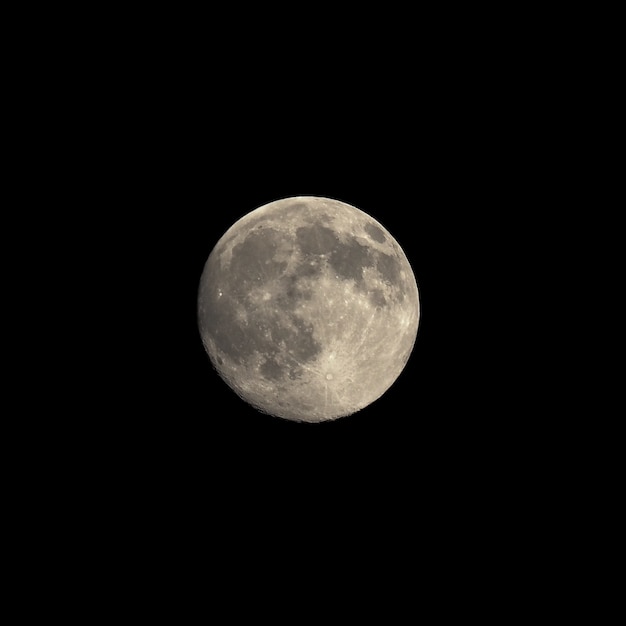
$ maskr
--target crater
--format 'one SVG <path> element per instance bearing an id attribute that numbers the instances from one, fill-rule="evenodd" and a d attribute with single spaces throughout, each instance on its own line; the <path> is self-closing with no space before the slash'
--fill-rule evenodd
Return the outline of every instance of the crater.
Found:
<path id="1" fill-rule="evenodd" d="M 263 377 L 267 379 L 274 380 L 280 380 L 283 376 L 283 369 L 277 362 L 274 358 L 270 357 L 265 360 L 261 365 L 259 369 Z"/>

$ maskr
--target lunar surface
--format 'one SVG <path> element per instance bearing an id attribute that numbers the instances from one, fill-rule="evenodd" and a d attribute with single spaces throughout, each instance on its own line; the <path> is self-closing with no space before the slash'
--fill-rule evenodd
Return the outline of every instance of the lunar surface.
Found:
<path id="1" fill-rule="evenodd" d="M 216 244 L 207 261 L 201 277 L 198 296 L 198 323 L 202 340 L 212 364 L 224 381 L 244 400 L 262 412 L 294 421 L 319 422 L 353 414 L 380 398 L 400 375 L 414 347 L 419 321 L 419 300 L 416 280 L 406 256 L 392 235 L 376 220 L 355 207 L 333 199 L 305 196 L 282 199 L 253 210 L 234 224 Z"/>

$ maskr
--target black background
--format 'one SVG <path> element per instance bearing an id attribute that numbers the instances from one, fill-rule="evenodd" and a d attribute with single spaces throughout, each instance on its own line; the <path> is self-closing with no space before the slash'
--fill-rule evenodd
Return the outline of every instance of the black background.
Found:
<path id="1" fill-rule="evenodd" d="M 373 559 L 420 567 L 422 582 L 448 576 L 449 560 L 467 576 L 489 546 L 495 572 L 510 551 L 532 550 L 534 524 L 524 501 L 548 505 L 556 489 L 539 482 L 554 440 L 533 399 L 544 381 L 526 365 L 524 319 L 538 316 L 526 297 L 533 287 L 521 277 L 534 247 L 525 234 L 539 231 L 541 207 L 551 200 L 538 192 L 550 171 L 550 138 L 540 137 L 539 117 L 551 116 L 549 100 L 524 86 L 541 80 L 521 45 L 506 47 L 507 28 L 486 39 L 446 17 L 433 31 L 425 20 L 366 29 L 308 31 L 257 32 L 257 38 L 242 44 L 242 35 L 220 38 L 221 20 L 154 28 L 143 17 L 124 30 L 125 19 L 113 31 L 84 29 L 67 46 L 67 56 L 39 58 L 41 94 L 47 106 L 32 117 L 42 147 L 36 155 L 52 174 L 42 185 L 54 203 L 54 225 L 64 219 L 76 243 L 63 269 L 76 303 L 61 312 L 85 351 L 60 389 L 65 409 L 41 431 L 50 435 L 55 507 L 65 498 L 81 513 L 72 533 L 97 532 L 101 548 L 160 570 L 166 562 L 223 575 L 244 552 L 246 567 L 263 576 L 280 555 L 281 582 L 308 560 L 341 579 L 341 560 L 367 573 Z M 354 415 L 324 424 L 297 424 L 262 414 L 242 402 L 213 371 L 199 337 L 196 315 L 198 285 L 204 264 L 217 240 L 241 216 L 268 202 L 291 195 L 317 195 L 340 199 L 372 215 L 396 237 L 413 267 L 420 293 L 421 319 L 413 354 L 399 379 L 378 401 Z M 387 28 L 384 42 L 376 33 Z"/>
<path id="2" fill-rule="evenodd" d="M 116 443 L 124 470 L 142 477 L 159 476 L 178 498 L 217 499 L 221 519 L 226 501 L 253 507 L 257 516 L 286 515 L 290 526 L 315 530 L 342 513 L 355 520 L 364 516 L 391 516 L 394 525 L 415 523 L 421 499 L 437 507 L 460 497 L 475 500 L 486 479 L 496 490 L 503 490 L 502 468 L 519 450 L 519 430 L 509 416 L 516 410 L 514 397 L 504 399 L 500 355 L 507 337 L 500 334 L 503 311 L 511 305 L 502 294 L 498 251 L 508 239 L 499 199 L 509 165 L 479 121 L 461 121 L 452 94 L 428 96 L 431 91 L 389 87 L 381 101 L 358 89 L 312 81 L 255 86 L 224 99 L 220 82 L 197 102 L 191 93 L 180 104 L 167 98 L 153 119 L 142 110 L 132 123 L 123 122 L 124 141 L 112 149 L 110 166 L 113 183 L 106 192 L 117 236 L 110 252 L 132 268 L 114 288 L 116 313 L 125 331 L 120 349 L 121 373 L 113 382 L 122 411 L 109 427 L 123 435 Z M 412 264 L 420 292 L 422 313 L 415 349 L 402 375 L 382 398 L 353 416 L 320 425 L 296 424 L 258 413 L 239 399 L 213 371 L 197 332 L 196 301 L 199 278 L 208 255 L 225 230 L 246 213 L 270 201 L 293 195 L 323 195 L 355 205 L 380 221 L 398 240 Z M 518 200 L 509 188 L 510 204 Z"/>
<path id="3" fill-rule="evenodd" d="M 516 410 L 516 399 L 502 396 L 507 382 L 502 360 L 511 334 L 504 320 L 515 303 L 506 295 L 513 271 L 501 255 L 516 238 L 510 217 L 522 214 L 525 197 L 523 144 L 524 123 L 507 77 L 513 71 L 492 59 L 489 73 L 481 61 L 442 51 L 420 63 L 408 46 L 382 58 L 374 54 L 303 58 L 297 67 L 289 64 L 284 48 L 256 59 L 223 61 L 219 47 L 208 54 L 202 42 L 177 40 L 177 48 L 142 49 L 87 62 L 71 111 L 74 178 L 96 224 L 82 240 L 86 248 L 97 245 L 96 265 L 106 287 L 95 294 L 108 322 L 96 328 L 99 345 L 114 352 L 116 363 L 97 401 L 112 407 L 93 440 L 118 455 L 121 476 L 147 473 L 169 480 L 175 493 L 225 493 L 244 500 L 256 493 L 265 510 L 271 498 L 288 507 L 332 500 L 341 508 L 351 496 L 382 511 L 391 499 L 401 509 L 412 507 L 418 494 L 463 489 L 465 480 L 503 480 L 495 468 L 511 457 L 520 438 L 517 422 L 502 417 Z M 385 396 L 355 415 L 322 425 L 294 424 L 256 412 L 237 397 L 213 371 L 201 344 L 196 321 L 197 287 L 204 264 L 217 240 L 240 216 L 270 201 L 293 195 L 327 195 L 358 207 L 382 223 L 398 240 L 413 267 L 421 297 L 422 315 L 414 352 L 404 372 Z"/>

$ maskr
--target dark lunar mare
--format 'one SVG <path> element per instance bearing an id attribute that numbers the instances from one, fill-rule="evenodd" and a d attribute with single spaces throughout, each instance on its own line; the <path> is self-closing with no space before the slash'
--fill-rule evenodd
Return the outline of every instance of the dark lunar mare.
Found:
<path id="1" fill-rule="evenodd" d="M 341 241 L 333 230 L 322 225 L 314 224 L 298 228 L 296 232 L 297 241 L 306 262 L 302 267 L 313 274 L 321 268 L 322 258 L 326 259 L 331 269 L 342 279 L 353 280 L 357 289 L 368 294 L 375 307 L 386 307 L 387 301 L 381 291 L 370 291 L 364 282 L 363 268 L 375 267 L 383 281 L 393 287 L 398 302 L 404 300 L 404 284 L 401 278 L 401 263 L 394 253 L 387 254 L 362 244 L 355 237 L 346 241 Z M 381 243 L 387 239 L 381 228 L 368 223 L 365 228 L 372 238 Z"/>
<path id="2" fill-rule="evenodd" d="M 305 257 L 309 257 L 312 255 L 321 255 L 330 254 L 338 242 L 335 232 L 324 226 L 315 224 L 308 226 L 304 226 L 297 229 L 296 234 L 298 246 Z"/>
<path id="3" fill-rule="evenodd" d="M 265 359 L 260 368 L 263 376 L 272 380 L 282 378 L 287 375 L 293 378 L 300 370 L 299 365 L 310 361 L 321 352 L 321 346 L 313 337 L 313 327 L 305 322 L 294 313 L 299 300 L 310 295 L 300 289 L 292 278 L 285 276 L 286 262 L 276 261 L 274 256 L 284 235 L 270 227 L 251 231 L 244 240 L 233 248 L 231 261 L 227 269 L 220 267 L 219 254 L 212 253 L 203 272 L 199 296 L 199 323 L 202 334 L 210 335 L 218 349 L 237 364 L 244 364 L 255 354 L 262 355 Z M 262 287 L 274 281 L 279 281 L 279 299 L 280 309 L 276 310 L 276 303 L 252 303 L 248 296 L 254 288 Z M 290 354 L 288 363 L 280 355 L 284 345 Z"/>
<path id="4" fill-rule="evenodd" d="M 363 268 L 373 266 L 372 252 L 368 247 L 361 245 L 355 238 L 347 243 L 340 243 L 333 251 L 329 260 L 330 265 L 341 278 L 355 281 L 357 288 L 364 290 Z"/>
<path id="5" fill-rule="evenodd" d="M 363 275 L 363 268 L 375 265 L 375 251 L 363 245 L 355 238 L 350 239 L 346 242 L 341 241 L 333 230 L 321 225 L 315 224 L 298 228 L 296 233 L 298 243 L 304 257 L 309 263 L 319 263 L 318 257 L 327 258 L 329 266 L 341 279 L 354 280 L 358 289 L 365 290 Z"/>
<path id="6" fill-rule="evenodd" d="M 401 265 L 396 257 L 388 254 L 377 254 L 376 268 L 381 275 L 384 281 L 393 286 L 400 286 L 401 282 L 401 278 L 400 274 L 401 270 Z"/>
<path id="7" fill-rule="evenodd" d="M 364 229 L 372 239 L 379 243 L 382 243 L 386 241 L 386 237 L 383 231 L 374 224 L 367 223 L 364 227 Z"/>
<path id="8" fill-rule="evenodd" d="M 387 305 L 387 301 L 382 290 L 378 289 L 374 289 L 369 292 L 369 298 L 371 303 L 377 308 L 382 308 Z"/>
<path id="9" fill-rule="evenodd" d="M 266 229 L 251 231 L 244 241 L 233 247 L 232 257 L 228 274 L 236 280 L 230 289 L 239 287 L 245 292 L 260 282 L 266 282 L 274 278 L 278 278 L 284 273 L 287 263 L 283 261 L 276 261 L 274 257 L 281 242 L 281 236 L 279 232 L 273 229 Z"/>

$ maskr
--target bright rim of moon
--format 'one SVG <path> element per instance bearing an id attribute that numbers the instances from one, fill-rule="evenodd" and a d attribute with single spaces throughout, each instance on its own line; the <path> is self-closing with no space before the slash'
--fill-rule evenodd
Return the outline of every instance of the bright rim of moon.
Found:
<path id="1" fill-rule="evenodd" d="M 340 201 L 322 197 L 304 196 L 276 200 L 244 215 L 218 240 L 203 269 L 198 294 L 198 322 L 203 344 L 217 373 L 240 397 L 260 411 L 291 420 L 317 423 L 356 413 L 382 396 L 401 374 L 412 351 L 416 339 L 420 310 L 417 284 L 408 260 L 396 240 L 382 225 L 361 210 Z"/>

